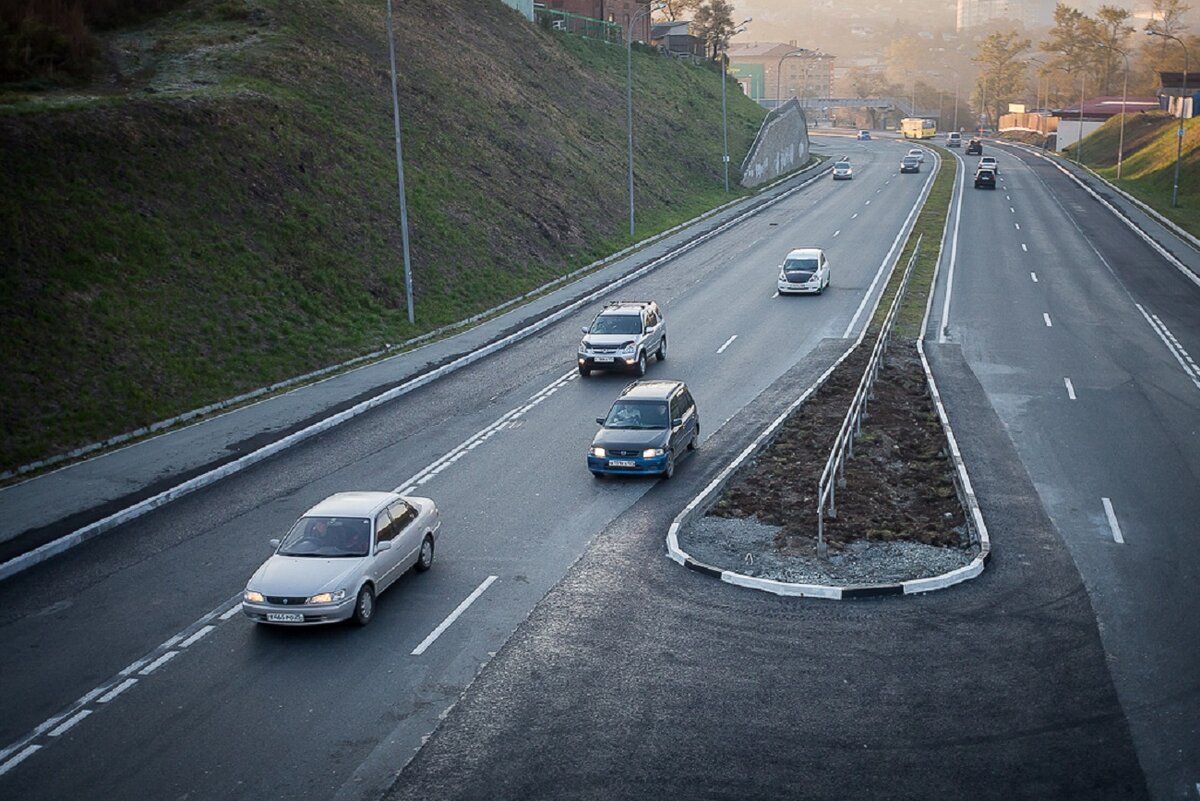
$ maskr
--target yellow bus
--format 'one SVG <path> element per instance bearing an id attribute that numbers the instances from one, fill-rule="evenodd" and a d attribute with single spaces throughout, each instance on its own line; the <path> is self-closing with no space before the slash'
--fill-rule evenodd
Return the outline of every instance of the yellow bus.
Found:
<path id="1" fill-rule="evenodd" d="M 901 131 L 904 138 L 909 139 L 927 139 L 934 138 L 936 134 L 936 124 L 935 120 L 927 118 L 905 118 L 901 120 Z"/>

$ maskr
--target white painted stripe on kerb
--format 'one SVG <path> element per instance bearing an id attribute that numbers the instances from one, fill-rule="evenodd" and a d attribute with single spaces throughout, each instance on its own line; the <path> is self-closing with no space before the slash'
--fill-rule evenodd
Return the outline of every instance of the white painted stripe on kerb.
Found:
<path id="1" fill-rule="evenodd" d="M 180 647 L 185 648 L 195 643 L 214 630 L 215 626 L 210 624 L 205 626 L 193 634 L 181 643 Z"/>
<path id="2" fill-rule="evenodd" d="M 1076 400 L 1076 395 L 1070 378 L 1064 378 L 1065 384 L 1069 399 Z"/>
<path id="3" fill-rule="evenodd" d="M 736 334 L 730 337 L 716 352 L 718 354 L 722 354 L 732 342 L 738 338 Z"/>
<path id="4" fill-rule="evenodd" d="M 451 614 L 412 651 L 411 655 L 418 656 L 422 654 L 492 583 L 496 581 L 498 577 L 493 575 L 483 581 Z"/>
<path id="5" fill-rule="evenodd" d="M 30 745 L 18 753 L 17 755 L 0 765 L 0 775 L 3 775 L 37 751 L 41 749 L 41 745 Z"/>
<path id="6" fill-rule="evenodd" d="M 1051 319 L 1048 313 L 1043 313 L 1043 317 L 1046 327 L 1052 327 Z"/>
<path id="7" fill-rule="evenodd" d="M 134 678 L 129 678 L 119 684 L 99 698 L 97 702 L 104 703 L 109 703 L 123 692 L 136 684 L 138 680 Z"/>
<path id="8" fill-rule="evenodd" d="M 47 734 L 51 737 L 57 737 L 67 732 L 77 724 L 92 714 L 92 710 L 86 709 L 80 711 Z"/>
<path id="9" fill-rule="evenodd" d="M 1109 498 L 1103 496 L 1102 501 L 1114 541 L 1119 544 L 1125 544 L 1120 527 L 1116 519 L 1114 510 L 1111 502 Z"/>
<path id="10" fill-rule="evenodd" d="M 152 662 L 140 671 L 140 675 L 149 675 L 176 656 L 180 652 L 174 651 L 169 651 Z"/>

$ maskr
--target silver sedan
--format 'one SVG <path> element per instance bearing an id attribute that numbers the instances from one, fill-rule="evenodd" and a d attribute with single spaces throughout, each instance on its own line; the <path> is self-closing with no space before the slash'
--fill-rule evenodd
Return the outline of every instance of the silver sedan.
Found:
<path id="1" fill-rule="evenodd" d="M 439 512 L 431 499 L 384 492 L 345 492 L 331 496 L 305 512 L 282 540 L 270 540 L 276 551 L 249 580 L 243 596 L 242 610 L 254 622 L 285 625 L 312 625 L 351 620 L 362 627 L 374 617 L 376 597 L 411 567 L 421 572 L 431 567 L 440 524 Z"/>

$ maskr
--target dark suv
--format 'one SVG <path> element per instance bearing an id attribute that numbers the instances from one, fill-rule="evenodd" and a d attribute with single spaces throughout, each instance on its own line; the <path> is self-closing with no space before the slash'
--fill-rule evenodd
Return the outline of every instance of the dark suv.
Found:
<path id="1" fill-rule="evenodd" d="M 697 448 L 700 429 L 698 411 L 689 390 L 683 382 L 672 380 L 649 380 L 629 384 L 620 394 L 606 417 L 595 418 L 602 427 L 595 436 L 587 456 L 588 469 L 598 478 L 608 474 L 651 475 L 660 474 L 667 479 L 673 475 L 676 461 L 683 452 Z"/>
<path id="2" fill-rule="evenodd" d="M 980 140 L 976 138 L 969 139 L 966 149 L 966 155 L 982 155 L 982 144 Z"/>
<path id="3" fill-rule="evenodd" d="M 996 175 L 994 170 L 984 167 L 977 170 L 974 177 L 974 188 L 979 189 L 979 188 L 996 189 Z"/>
<path id="4" fill-rule="evenodd" d="M 594 369 L 614 369 L 631 370 L 638 376 L 645 375 L 648 357 L 653 354 L 660 362 L 665 360 L 667 347 L 666 323 L 658 304 L 652 301 L 617 301 L 608 304 L 600 311 L 589 326 L 582 329 L 584 335 L 577 349 L 577 363 L 580 374 L 585 377 Z"/>

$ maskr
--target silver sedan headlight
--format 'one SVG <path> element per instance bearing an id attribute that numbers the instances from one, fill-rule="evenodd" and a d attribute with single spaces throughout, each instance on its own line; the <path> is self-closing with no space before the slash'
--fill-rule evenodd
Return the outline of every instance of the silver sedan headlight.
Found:
<path id="1" fill-rule="evenodd" d="M 244 601 L 252 603 L 264 603 L 265 599 L 262 593 L 247 589 L 244 593 Z"/>
<path id="2" fill-rule="evenodd" d="M 345 589 L 341 589 L 335 592 L 325 592 L 317 594 L 307 599 L 306 604 L 326 604 L 338 602 L 344 600 L 347 594 Z"/>

